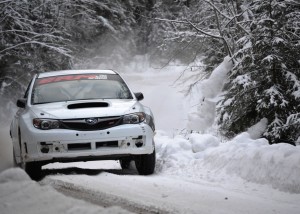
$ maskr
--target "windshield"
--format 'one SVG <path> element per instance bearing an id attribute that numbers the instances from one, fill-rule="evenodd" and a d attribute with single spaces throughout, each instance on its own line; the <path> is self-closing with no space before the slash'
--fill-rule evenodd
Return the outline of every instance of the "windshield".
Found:
<path id="1" fill-rule="evenodd" d="M 124 82 L 119 75 L 113 74 L 79 74 L 74 75 L 70 75 L 50 77 L 36 79 L 31 98 L 32 104 L 38 104 L 54 102 L 77 100 L 94 99 L 133 99 L 130 91 L 127 86 Z"/>

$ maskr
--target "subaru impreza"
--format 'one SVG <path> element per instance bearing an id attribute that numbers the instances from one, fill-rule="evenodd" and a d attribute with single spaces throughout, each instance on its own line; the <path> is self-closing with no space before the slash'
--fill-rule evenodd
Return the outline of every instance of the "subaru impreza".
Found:
<path id="1" fill-rule="evenodd" d="M 155 163 L 155 148 L 154 139 L 155 128 L 153 115 L 150 109 L 139 102 L 144 98 L 142 93 L 133 93 L 119 74 L 111 70 L 65 70 L 36 74 L 30 82 L 23 98 L 17 101 L 18 110 L 11 124 L 10 132 L 12 139 L 14 160 L 16 165 L 20 166 L 33 178 L 38 177 L 41 173 L 42 166 L 49 163 L 58 162 L 69 162 L 99 160 L 119 160 L 122 168 L 125 169 L 129 167 L 131 161 L 134 161 L 139 174 L 148 175 L 154 173 Z"/>

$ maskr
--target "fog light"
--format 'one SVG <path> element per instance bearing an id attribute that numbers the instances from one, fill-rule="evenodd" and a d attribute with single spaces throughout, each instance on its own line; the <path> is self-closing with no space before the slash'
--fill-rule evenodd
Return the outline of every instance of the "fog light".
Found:
<path id="1" fill-rule="evenodd" d="M 45 146 L 41 148 L 41 152 L 44 153 L 49 153 L 49 147 L 47 146 Z"/>
<path id="2" fill-rule="evenodd" d="M 135 144 L 137 148 L 138 146 L 138 148 L 143 146 L 143 142 L 136 142 Z"/>

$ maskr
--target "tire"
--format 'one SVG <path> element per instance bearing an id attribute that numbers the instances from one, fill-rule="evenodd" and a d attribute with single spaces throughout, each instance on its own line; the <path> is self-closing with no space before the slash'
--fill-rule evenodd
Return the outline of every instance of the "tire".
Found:
<path id="1" fill-rule="evenodd" d="M 137 170 L 140 175 L 150 175 L 154 173 L 156 159 L 156 155 L 155 150 L 151 154 L 139 155 L 135 157 L 135 163 Z"/>
<path id="2" fill-rule="evenodd" d="M 20 167 L 20 163 L 19 165 L 16 160 L 16 157 L 15 152 L 13 147 L 13 163 L 14 167 Z"/>
<path id="3" fill-rule="evenodd" d="M 119 161 L 122 169 L 129 169 L 130 167 L 130 163 L 132 160 L 128 158 L 124 159 L 120 159 Z"/>
<path id="4" fill-rule="evenodd" d="M 39 163 L 33 162 L 29 162 L 24 164 L 24 168 L 25 172 L 29 175 L 32 180 L 38 180 L 42 178 L 41 167 L 42 167 Z"/>
<path id="5" fill-rule="evenodd" d="M 24 162 L 24 160 L 22 160 L 22 154 L 21 157 L 21 163 L 17 165 L 15 153 L 13 149 L 14 161 L 15 166 L 22 168 L 30 177 L 33 180 L 40 180 L 42 177 L 41 168 L 42 170 L 42 165 L 40 163 L 36 162 Z M 20 127 L 18 130 L 18 134 L 20 149 L 21 151 L 21 136 Z"/>

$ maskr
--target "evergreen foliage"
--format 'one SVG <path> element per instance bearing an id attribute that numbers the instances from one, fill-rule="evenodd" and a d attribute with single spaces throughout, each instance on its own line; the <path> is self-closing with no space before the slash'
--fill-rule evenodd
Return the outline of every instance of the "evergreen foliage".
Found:
<path id="1" fill-rule="evenodd" d="M 250 27 L 251 31 L 250 34 L 240 39 L 239 42 L 241 48 L 235 55 L 237 62 L 228 81 L 224 98 L 221 102 L 220 109 L 221 116 L 219 122 L 227 135 L 237 134 L 245 130 L 256 123 L 263 118 L 268 118 L 268 126 L 263 135 L 273 143 L 279 142 L 282 140 L 296 141 L 300 133 L 300 57 L 300 32 L 299 30 L 300 4 L 295 1 L 267 0 L 255 0 L 250 6 L 254 16 Z"/>

